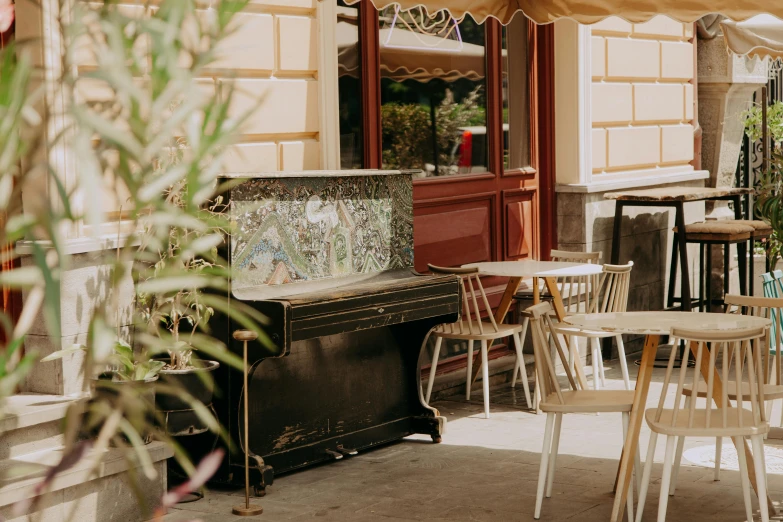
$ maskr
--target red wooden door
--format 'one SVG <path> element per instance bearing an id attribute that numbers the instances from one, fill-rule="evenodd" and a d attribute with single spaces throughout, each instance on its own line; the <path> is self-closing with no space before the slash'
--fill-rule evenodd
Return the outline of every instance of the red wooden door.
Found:
<path id="1" fill-rule="evenodd" d="M 428 263 L 446 266 L 485 261 L 547 258 L 553 243 L 553 163 L 551 115 L 551 64 L 550 27 L 529 23 L 528 48 L 530 167 L 508 170 L 504 168 L 502 124 L 502 86 L 498 80 L 502 75 L 492 72 L 501 68 L 501 54 L 494 50 L 501 45 L 501 25 L 492 18 L 487 23 L 487 127 L 489 146 L 488 171 L 478 175 L 427 178 L 414 182 L 415 249 L 417 270 L 425 271 Z"/>

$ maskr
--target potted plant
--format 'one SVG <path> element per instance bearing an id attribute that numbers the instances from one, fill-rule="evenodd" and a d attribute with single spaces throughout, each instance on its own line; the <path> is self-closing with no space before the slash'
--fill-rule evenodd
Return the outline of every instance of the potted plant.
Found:
<path id="1" fill-rule="evenodd" d="M 106 369 L 91 379 L 90 398 L 87 403 L 81 431 L 84 435 L 95 436 L 101 428 L 104 418 L 100 409 L 113 408 L 122 408 L 126 413 L 127 424 L 122 429 L 121 439 L 125 442 L 142 442 L 146 445 L 153 440 L 154 412 L 153 406 L 156 400 L 156 391 L 155 384 L 159 377 L 159 373 L 166 362 L 150 359 L 146 353 L 134 351 L 128 343 L 120 340 L 114 343 L 112 351 L 105 360 Z M 42 359 L 41 362 L 52 361 L 80 351 L 87 351 L 87 346 L 75 344 L 71 348 L 57 351 Z"/>
<path id="2" fill-rule="evenodd" d="M 176 433 L 193 434 L 206 431 L 208 427 L 198 415 L 183 413 L 194 410 L 194 401 L 210 408 L 214 389 L 214 380 L 208 375 L 220 366 L 219 361 L 202 359 L 194 355 L 194 343 L 199 331 L 206 331 L 208 323 L 214 314 L 213 308 L 207 304 L 203 287 L 196 285 L 152 292 L 138 292 L 137 297 L 138 308 L 151 333 L 159 338 L 159 344 L 164 345 L 168 356 L 162 359 L 163 365 L 159 372 L 166 391 L 156 395 L 157 410 L 165 413 L 166 424 L 170 424 L 170 412 L 178 412 Z M 160 277 L 160 272 L 175 270 L 184 276 L 188 274 L 203 276 L 223 269 L 217 249 L 224 236 L 220 216 L 224 207 L 221 196 L 217 197 L 195 213 L 205 226 L 199 229 L 187 229 L 171 226 L 166 243 L 159 250 L 159 258 L 144 279 L 153 282 Z M 168 198 L 174 206 L 185 207 L 188 190 L 180 186 L 170 188 Z M 201 255 L 187 255 L 186 247 L 195 242 L 202 246 L 209 245 L 209 249 L 203 250 Z M 175 163 L 181 159 L 181 152 L 176 150 L 170 160 Z"/>

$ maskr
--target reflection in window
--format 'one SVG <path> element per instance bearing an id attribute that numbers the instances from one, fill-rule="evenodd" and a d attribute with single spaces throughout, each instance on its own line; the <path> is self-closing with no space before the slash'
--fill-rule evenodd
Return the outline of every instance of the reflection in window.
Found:
<path id="1" fill-rule="evenodd" d="M 513 18 L 510 24 L 503 29 L 503 119 L 504 141 L 504 165 L 506 169 L 519 169 L 530 165 L 528 72 L 527 68 L 528 58 L 527 54 L 528 22 L 525 16 L 520 15 Z"/>
<path id="2" fill-rule="evenodd" d="M 338 69 L 340 148 L 340 164 L 342 169 L 355 169 L 363 167 L 362 101 L 360 78 L 361 58 L 358 25 L 358 7 L 348 7 L 343 0 L 339 0 L 337 9 L 338 21 L 336 35 L 338 50 Z"/>
<path id="3" fill-rule="evenodd" d="M 484 83 L 485 70 L 484 29 L 468 15 L 459 23 L 444 10 L 429 16 L 423 8 L 415 8 L 405 11 L 396 6 L 391 6 L 379 12 L 381 73 L 382 160 L 384 168 L 409 168 L 422 169 L 425 176 L 438 176 L 487 171 L 486 97 Z"/>

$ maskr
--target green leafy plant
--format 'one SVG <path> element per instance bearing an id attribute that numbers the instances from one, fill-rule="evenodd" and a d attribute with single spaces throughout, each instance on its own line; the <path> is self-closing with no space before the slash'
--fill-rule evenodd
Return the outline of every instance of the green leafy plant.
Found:
<path id="1" fill-rule="evenodd" d="M 65 252 L 65 241 L 78 229 L 100 230 L 108 221 L 100 202 L 105 194 L 120 187 L 127 195 L 121 214 L 126 235 L 117 251 L 103 250 L 100 262 L 109 268 L 107 297 L 90 304 L 84 375 L 94 375 L 113 365 L 122 378 L 137 380 L 160 368 L 149 360 L 182 346 L 168 324 L 173 317 L 192 326 L 187 341 L 188 358 L 193 350 L 238 369 L 243 362 L 205 328 L 211 314 L 223 314 L 242 327 L 258 332 L 262 341 L 268 342 L 260 328 L 266 319 L 248 306 L 225 299 L 231 276 L 216 247 L 231 224 L 215 210 L 229 183 L 219 181 L 223 157 L 252 111 L 230 115 L 236 87 L 228 81 L 209 92 L 199 82 L 217 58 L 218 44 L 232 32 L 234 15 L 246 5 L 244 0 L 223 0 L 206 9 L 197 9 L 197 0 L 162 0 L 152 9 L 126 10 L 114 2 L 88 3 L 60 0 L 51 30 L 62 34 L 61 63 L 47 63 L 47 74 L 34 77 L 33 63 L 23 47 L 10 46 L 0 51 L 0 215 L 0 245 L 28 239 L 31 255 L 23 266 L 15 249 L 2 260 L 22 266 L 0 273 L 0 284 L 25 291 L 24 307 L 17 322 L 0 313 L 0 323 L 8 340 L 1 348 L 0 393 L 11 393 L 27 370 L 39 362 L 18 356 L 22 338 L 41 316 L 51 338 L 60 338 L 60 281 L 72 258 Z M 131 387 L 111 382 L 117 392 L 94 397 L 83 411 L 74 404 L 66 417 L 64 457 L 42 483 L 41 487 L 92 451 L 99 454 L 113 444 L 151 479 L 157 474 L 141 434 L 149 431 L 172 446 L 179 464 L 189 473 L 195 470 L 187 455 L 155 424 L 154 404 L 140 399 Z M 126 337 L 133 342 L 117 345 L 120 287 L 132 275 L 139 295 L 161 299 L 156 309 L 168 319 Z M 172 393 L 188 402 L 211 430 L 222 433 L 211 413 L 183 390 L 157 384 L 155 393 Z M 98 435 L 86 443 L 76 436 L 85 426 Z M 77 93 L 97 90 L 105 94 L 98 99 L 81 99 Z M 37 106 L 45 107 L 42 114 L 59 116 L 51 121 L 40 117 Z M 90 66 L 79 62 L 89 53 Z"/>
<path id="2" fill-rule="evenodd" d="M 779 101 L 767 107 L 768 128 L 769 136 L 773 142 L 766 172 L 761 172 L 756 182 L 755 213 L 772 226 L 773 232 L 766 245 L 765 252 L 770 258 L 771 265 L 773 269 L 783 254 L 783 200 L 781 190 L 783 190 L 783 152 L 780 147 L 783 142 L 783 102 Z M 756 105 L 743 114 L 745 121 L 745 131 L 752 143 L 762 139 L 762 110 L 760 106 Z"/>
<path id="3" fill-rule="evenodd" d="M 165 369 L 182 370 L 193 367 L 191 360 L 193 353 L 192 339 L 199 329 L 206 331 L 208 322 L 215 312 L 203 287 L 186 286 L 173 291 L 152 293 L 138 292 L 137 301 L 140 314 L 150 327 L 151 332 L 160 337 L 161 327 L 169 333 L 172 344 L 168 352 L 170 361 L 165 365 Z M 216 269 L 224 270 L 226 266 L 219 256 L 217 246 L 222 243 L 227 231 L 223 227 L 228 226 L 222 220 L 225 208 L 222 197 L 218 196 L 197 212 L 197 217 L 208 226 L 196 229 L 191 229 L 174 226 L 169 227 L 168 241 L 159 252 L 159 258 L 152 271 L 145 274 L 146 282 L 153 284 L 173 264 L 175 269 L 182 274 L 200 275 Z M 169 188 L 168 193 L 171 203 L 180 207 L 184 204 L 184 192 Z M 182 255 L 183 248 L 196 241 L 203 246 L 200 255 Z M 182 158 L 182 148 L 177 148 L 170 161 L 179 164 Z M 186 340 L 181 337 L 181 330 L 186 324 L 189 330 Z"/>
<path id="4" fill-rule="evenodd" d="M 433 161 L 433 150 L 432 123 L 429 106 L 418 104 L 393 102 L 382 105 L 381 112 L 383 150 L 382 159 L 385 168 L 416 168 L 426 170 L 426 164 Z M 438 175 L 453 173 L 458 159 L 453 155 L 454 147 L 460 143 L 463 128 L 469 126 L 482 126 L 486 124 L 485 108 L 479 105 L 481 91 L 481 87 L 477 87 L 461 100 L 457 102 L 452 91 L 447 89 L 445 97 L 435 108 L 435 126 L 438 155 L 439 172 L 433 174 Z"/>
<path id="5" fill-rule="evenodd" d="M 114 347 L 114 353 L 110 359 L 113 370 L 112 374 L 115 381 L 146 381 L 151 380 L 157 377 L 160 371 L 165 365 L 165 361 L 154 360 L 146 358 L 137 358 L 131 346 L 124 342 L 117 342 Z"/>
<path id="6" fill-rule="evenodd" d="M 771 138 L 777 143 L 783 142 L 783 101 L 777 101 L 767 107 L 768 131 Z M 762 125 L 762 109 L 760 105 L 756 104 L 742 114 L 741 118 L 745 121 L 745 132 L 752 141 L 756 141 L 762 139 L 763 130 Z"/>

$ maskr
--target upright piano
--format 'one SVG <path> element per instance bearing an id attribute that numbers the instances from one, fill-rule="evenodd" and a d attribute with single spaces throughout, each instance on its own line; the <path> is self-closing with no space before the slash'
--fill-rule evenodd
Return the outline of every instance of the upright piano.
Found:
<path id="1" fill-rule="evenodd" d="M 251 305 L 270 319 L 265 329 L 274 347 L 255 342 L 249 346 L 249 390 L 242 390 L 242 373 L 222 367 L 216 384 L 223 393 L 216 401 L 217 414 L 233 440 L 250 449 L 252 482 L 258 491 L 271 483 L 274 475 L 320 462 L 337 459 L 416 433 L 429 435 L 439 443 L 446 420 L 422 401 L 419 357 L 430 330 L 438 324 L 457 321 L 460 309 L 459 281 L 453 276 L 420 275 L 414 271 L 412 191 L 412 171 L 351 170 L 278 173 L 237 180 L 227 196 L 232 222 L 228 256 L 233 272 L 228 304 L 239 301 Z M 237 483 L 244 481 L 242 452 L 228 455 L 216 479 Z M 230 334 L 241 326 L 228 322 L 222 327 L 229 348 L 241 356 L 243 347 Z M 243 441 L 242 394 L 247 392 L 249 403 L 249 441 Z"/>

